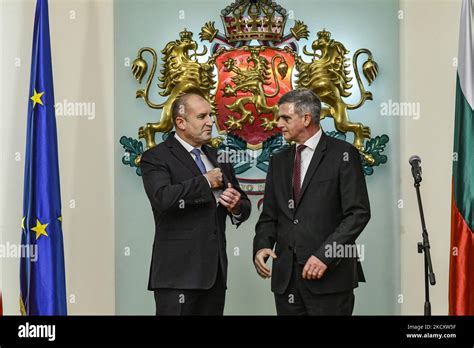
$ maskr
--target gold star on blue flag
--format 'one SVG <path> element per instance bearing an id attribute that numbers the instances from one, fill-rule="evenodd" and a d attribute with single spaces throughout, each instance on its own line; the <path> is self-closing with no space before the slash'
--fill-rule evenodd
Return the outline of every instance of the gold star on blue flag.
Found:
<path id="1" fill-rule="evenodd" d="M 30 83 L 28 106 L 23 209 L 21 242 L 28 249 L 32 246 L 37 249 L 37 259 L 33 259 L 26 255 L 20 259 L 20 309 L 23 315 L 67 315 L 66 288 L 62 226 L 59 218 L 61 214 L 60 180 L 59 176 L 57 135 L 55 113 L 48 12 L 48 0 L 37 0 L 34 28 Z"/>
<path id="2" fill-rule="evenodd" d="M 41 223 L 38 219 L 36 225 L 36 226 L 30 229 L 36 233 L 36 239 L 43 235 L 47 237 L 48 235 L 46 231 L 46 227 L 48 226 L 47 222 L 46 224 L 41 224 Z"/>
<path id="3" fill-rule="evenodd" d="M 44 105 L 41 98 L 43 96 L 44 92 L 38 93 L 35 88 L 34 90 L 34 94 L 33 94 L 30 99 L 34 102 L 33 107 L 34 108 L 38 102 L 40 105 Z"/>

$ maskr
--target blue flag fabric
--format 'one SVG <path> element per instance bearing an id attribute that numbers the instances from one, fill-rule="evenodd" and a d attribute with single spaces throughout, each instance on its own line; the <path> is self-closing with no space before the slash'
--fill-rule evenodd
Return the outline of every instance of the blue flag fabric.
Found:
<path id="1" fill-rule="evenodd" d="M 47 0 L 37 0 L 34 28 L 27 124 L 23 210 L 21 246 L 27 251 L 20 260 L 20 308 L 23 315 L 67 315 L 67 311 L 64 258 L 58 156 L 57 136 L 54 103 L 52 68 Z"/>

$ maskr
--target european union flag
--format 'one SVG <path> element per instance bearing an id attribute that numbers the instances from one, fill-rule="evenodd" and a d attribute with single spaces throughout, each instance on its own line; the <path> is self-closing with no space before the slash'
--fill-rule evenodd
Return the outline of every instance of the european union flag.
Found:
<path id="1" fill-rule="evenodd" d="M 20 259 L 20 286 L 21 296 L 20 303 L 22 315 L 67 315 L 65 277 L 60 190 L 56 125 L 54 104 L 53 83 L 48 13 L 48 0 L 37 0 L 34 28 L 27 125 L 22 232 L 22 244 L 26 250 L 33 250 Z"/>

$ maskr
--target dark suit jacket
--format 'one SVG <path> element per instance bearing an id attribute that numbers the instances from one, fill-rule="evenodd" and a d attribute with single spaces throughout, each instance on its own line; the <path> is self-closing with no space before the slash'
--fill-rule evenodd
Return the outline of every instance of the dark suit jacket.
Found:
<path id="1" fill-rule="evenodd" d="M 216 206 L 216 201 L 208 182 L 201 173 L 193 158 L 172 134 L 162 143 L 144 152 L 141 159 L 141 168 L 144 187 L 151 204 L 155 221 L 155 233 L 148 287 L 149 291 L 160 288 L 189 289 L 208 289 L 214 284 L 220 259 L 225 284 L 227 276 L 227 263 L 225 229 L 226 216 L 231 214 L 221 205 Z M 221 168 L 226 188 L 229 181 L 241 194 L 241 218 L 238 225 L 249 217 L 252 206 L 247 196 L 240 188 L 231 163 L 217 163 L 217 150 L 205 145 L 202 150 L 215 167 Z"/>
<path id="2" fill-rule="evenodd" d="M 323 132 L 304 179 L 298 204 L 292 208 L 292 185 L 293 165 L 295 154 L 295 145 L 272 156 L 266 181 L 265 193 L 262 213 L 256 226 L 256 234 L 254 240 L 254 258 L 257 251 L 263 248 L 274 248 L 277 258 L 273 260 L 271 287 L 274 292 L 281 294 L 285 292 L 290 280 L 294 255 L 300 265 L 304 265 L 312 254 L 329 266 L 321 280 L 305 280 L 313 293 L 332 293 L 350 290 L 358 285 L 358 281 L 364 281 L 362 270 L 356 256 L 339 258 L 337 253 L 327 254 L 328 247 L 353 244 L 370 219 L 370 210 L 367 190 L 359 153 L 350 143 L 326 136 Z"/>

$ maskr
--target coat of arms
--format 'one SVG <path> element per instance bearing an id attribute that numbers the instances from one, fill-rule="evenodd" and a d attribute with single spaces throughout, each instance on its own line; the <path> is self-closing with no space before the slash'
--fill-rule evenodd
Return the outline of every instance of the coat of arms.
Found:
<path id="1" fill-rule="evenodd" d="M 161 96 L 167 98 L 161 103 L 155 103 L 150 93 L 150 87 L 154 80 L 158 66 L 158 55 L 154 49 L 146 47 L 139 50 L 138 55 L 132 65 L 132 72 L 139 84 L 147 76 L 144 88 L 136 91 L 136 98 L 142 98 L 150 108 L 162 110 L 159 122 L 148 123 L 139 128 L 138 137 L 145 141 L 146 149 L 156 145 L 156 132 L 166 137 L 173 128 L 171 109 L 173 101 L 183 93 L 192 92 L 199 93 L 213 104 L 215 122 L 219 135 L 211 140 L 211 145 L 239 159 L 232 162 L 244 189 L 252 194 L 263 194 L 264 179 L 245 178 L 243 173 L 255 166 L 265 174 L 272 153 L 288 146 L 276 126 L 277 103 L 281 95 L 294 88 L 309 88 L 322 98 L 323 106 L 321 118 L 333 118 L 335 131 L 325 133 L 345 140 L 347 133 L 353 133 L 353 144 L 360 152 L 366 175 L 372 174 L 375 166 L 385 163 L 388 159 L 382 153 L 388 141 L 388 135 L 371 137 L 370 128 L 362 123 L 351 122 L 349 111 L 362 107 L 367 100 L 372 100 L 372 93 L 367 91 L 359 70 L 359 57 L 367 56 L 361 67 L 366 84 L 370 85 L 377 77 L 378 67 L 370 50 L 364 48 L 356 51 L 352 58 L 352 66 L 360 95 L 359 102 L 350 105 L 343 100 L 351 95 L 349 52 L 342 43 L 331 38 L 331 33 L 324 29 L 318 32 L 309 49 L 305 44 L 300 55 L 299 42 L 309 37 L 310 33 L 306 24 L 297 20 L 287 34 L 285 28 L 288 17 L 286 10 L 271 0 L 238 0 L 221 11 L 221 17 L 224 31 L 220 32 L 215 26 L 215 22 L 207 22 L 201 29 L 199 36 L 201 42 L 208 42 L 211 47 L 204 46 L 201 52 L 192 32 L 184 29 L 176 40 L 170 41 L 162 51 L 162 63 L 158 78 Z M 143 143 L 136 139 L 124 136 L 119 140 L 127 152 L 122 160 L 124 164 L 139 168 L 140 155 L 143 151 Z M 151 59 L 151 68 L 149 72 L 147 57 Z"/>

